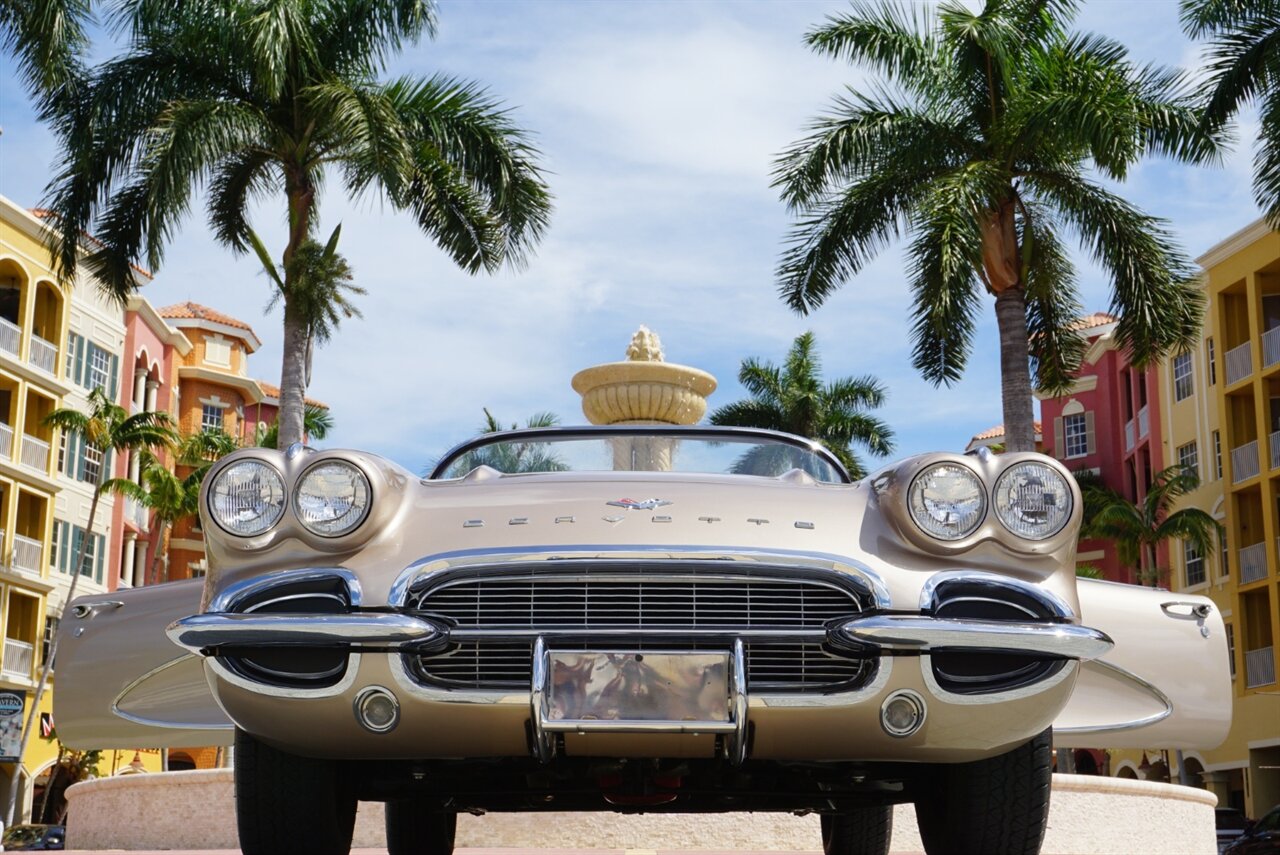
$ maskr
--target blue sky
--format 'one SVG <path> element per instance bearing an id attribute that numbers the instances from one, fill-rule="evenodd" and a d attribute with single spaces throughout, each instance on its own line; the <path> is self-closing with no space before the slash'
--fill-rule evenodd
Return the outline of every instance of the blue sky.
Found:
<path id="1" fill-rule="evenodd" d="M 707 369 L 721 381 L 711 406 L 738 399 L 737 366 L 745 355 L 780 361 L 793 337 L 810 328 L 817 334 L 827 376 L 874 374 L 887 384 L 890 399 L 880 413 L 896 431 L 900 453 L 963 447 L 970 435 L 1001 420 L 994 312 L 987 306 L 967 375 L 953 388 L 934 389 L 910 369 L 908 301 L 900 247 L 891 247 L 815 314 L 797 317 L 777 299 L 772 274 L 789 219 L 768 182 L 770 163 L 845 84 L 857 87 L 863 78 L 854 68 L 810 54 L 802 34 L 845 3 L 799 0 L 772 2 L 523 2 L 442 0 L 440 36 L 407 50 L 390 68 L 392 74 L 443 72 L 484 82 L 536 136 L 557 202 L 551 229 L 527 270 L 474 279 L 456 270 L 406 218 L 371 200 L 352 202 L 333 192 L 322 201 L 323 227 L 343 223 L 342 249 L 369 295 L 362 300 L 365 320 L 349 322 L 317 356 L 311 395 L 331 404 L 338 427 L 328 444 L 377 450 L 416 471 L 476 430 L 486 405 L 505 423 L 548 409 L 570 424 L 584 420 L 568 379 L 580 368 L 621 358 L 632 332 L 642 323 L 661 334 L 668 360 Z M 218 247 L 197 212 L 170 246 L 165 265 L 144 293 L 157 306 L 192 299 L 249 321 L 265 344 L 250 362 L 254 376 L 279 381 L 280 310 L 264 315 L 268 286 L 255 261 Z M 1151 160 L 1135 170 L 1122 191 L 1145 210 L 1168 219 L 1190 253 L 1195 256 L 1259 216 L 1248 188 L 1253 122 L 1246 116 L 1237 150 L 1220 169 L 1194 169 Z M 6 60 L 0 60 L 0 193 L 28 207 L 39 204 L 55 153 L 51 137 L 35 120 Z M 1197 52 L 1178 28 L 1176 3 L 1169 0 L 1086 1 L 1076 27 L 1111 35 L 1129 46 L 1138 60 L 1195 67 Z M 1081 276 L 1088 312 L 1109 304 L 1108 282 L 1082 258 Z M 271 247 L 281 244 L 283 208 L 279 202 L 255 211 L 254 222 Z"/>

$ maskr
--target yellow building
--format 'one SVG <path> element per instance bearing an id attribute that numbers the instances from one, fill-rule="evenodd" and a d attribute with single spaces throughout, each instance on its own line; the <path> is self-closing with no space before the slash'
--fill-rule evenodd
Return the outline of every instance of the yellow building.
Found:
<path id="1" fill-rule="evenodd" d="M 0 632 L 4 633 L 0 660 L 0 689 L 26 690 L 29 709 L 52 622 L 47 622 L 48 596 L 55 586 L 50 580 L 51 540 L 57 484 L 55 477 L 57 437 L 42 421 L 70 391 L 65 379 L 69 302 L 53 271 L 40 221 L 4 197 L 0 197 L 0 530 Z M 32 737 L 18 779 L 16 764 L 0 764 L 0 805 L 6 805 L 15 782 L 22 787 L 19 814 L 29 810 L 30 782 L 53 762 L 57 751 L 53 742 Z M 43 711 L 51 709 L 51 690 L 40 704 Z"/>
<path id="2" fill-rule="evenodd" d="M 1213 790 L 1221 801 L 1257 818 L 1280 801 L 1280 685 L 1276 682 L 1275 639 L 1280 636 L 1280 580 L 1277 546 L 1280 535 L 1280 237 L 1260 220 L 1210 249 L 1200 258 L 1207 308 L 1200 346 L 1188 354 L 1172 357 L 1158 367 L 1165 461 L 1194 467 L 1202 486 L 1178 505 L 1203 508 L 1224 524 L 1227 534 L 1225 551 L 1202 557 L 1183 544 L 1172 545 L 1170 584 L 1176 590 L 1209 596 L 1220 607 L 1226 621 L 1233 685 L 1233 723 L 1226 743 L 1211 751 L 1187 752 L 1183 759 L 1191 780 Z M 1128 753 L 1112 757 L 1112 774 L 1135 774 L 1140 760 Z M 1152 746 L 1147 762 L 1162 766 L 1161 746 Z"/>

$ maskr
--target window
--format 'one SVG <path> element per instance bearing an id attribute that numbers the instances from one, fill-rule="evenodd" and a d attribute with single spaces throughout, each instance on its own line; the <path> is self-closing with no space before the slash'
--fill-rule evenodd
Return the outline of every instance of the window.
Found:
<path id="1" fill-rule="evenodd" d="M 1070 458 L 1086 456 L 1089 452 L 1088 443 L 1088 435 L 1086 418 L 1084 414 L 1063 416 L 1063 428 L 1065 444 L 1065 457 Z"/>
<path id="2" fill-rule="evenodd" d="M 113 391 L 110 389 L 111 371 L 111 354 L 95 346 L 90 348 L 90 357 L 89 372 L 86 385 L 91 389 L 100 388 L 109 394 Z"/>
<path id="3" fill-rule="evenodd" d="M 66 464 L 67 456 L 66 457 L 68 438 L 68 433 L 64 430 L 60 435 L 57 462 L 57 467 L 56 471 L 63 474 L 67 474 Z"/>
<path id="4" fill-rule="evenodd" d="M 1218 551 L 1221 558 L 1221 575 L 1223 579 L 1229 578 L 1230 572 L 1229 551 L 1223 548 Z"/>
<path id="5" fill-rule="evenodd" d="M 203 404 L 202 408 L 201 431 L 220 431 L 224 429 L 223 412 L 223 408 L 215 405 Z"/>
<path id="6" fill-rule="evenodd" d="M 1210 385 L 1216 385 L 1216 365 L 1214 339 L 1210 337 L 1206 340 L 1208 369 L 1208 377 Z"/>
<path id="7" fill-rule="evenodd" d="M 51 540 L 51 546 L 49 554 L 49 562 L 51 567 L 56 568 L 59 566 L 59 545 L 62 522 L 55 519 L 52 529 Z"/>
<path id="8" fill-rule="evenodd" d="M 86 444 L 84 448 L 83 474 L 80 480 L 93 484 L 97 484 L 101 474 L 103 459 L 103 451 Z"/>
<path id="9" fill-rule="evenodd" d="M 59 619 L 54 617 L 46 617 L 41 653 L 41 665 L 49 661 L 49 655 L 53 640 L 56 636 L 59 623 Z"/>
<path id="10" fill-rule="evenodd" d="M 1180 467 L 1192 474 L 1198 477 L 1199 473 L 1198 468 L 1198 451 L 1196 442 L 1193 441 L 1177 448 L 1177 454 Z"/>
<path id="11" fill-rule="evenodd" d="M 1194 544 L 1189 541 L 1184 541 L 1185 579 L 1188 587 L 1201 584 L 1206 581 L 1205 575 L 1204 558 Z"/>
<path id="12" fill-rule="evenodd" d="M 1188 352 L 1175 357 L 1173 362 L 1174 374 L 1174 383 L 1175 401 L 1181 401 L 1193 395 L 1192 370 L 1192 359 Z"/>
<path id="13" fill-rule="evenodd" d="M 1222 450 L 1220 432 L 1214 430 L 1212 435 L 1214 448 L 1215 462 L 1215 479 L 1221 479 L 1223 475 Z"/>
<path id="14" fill-rule="evenodd" d="M 1236 675 L 1234 625 L 1229 623 L 1225 625 L 1225 631 L 1228 650 L 1230 676 L 1234 679 Z"/>
<path id="15" fill-rule="evenodd" d="M 223 367 L 230 367 L 231 361 L 231 351 L 230 342 L 219 336 L 206 338 L 205 343 L 205 358 L 207 363 Z"/>

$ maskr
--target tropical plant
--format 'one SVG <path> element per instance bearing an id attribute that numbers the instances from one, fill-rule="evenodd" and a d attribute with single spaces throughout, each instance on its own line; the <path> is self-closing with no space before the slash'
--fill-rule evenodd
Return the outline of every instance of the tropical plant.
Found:
<path id="1" fill-rule="evenodd" d="M 86 29 L 91 17 L 90 4 L 87 0 L 0 0 L 0 47 L 15 59 L 19 75 L 28 89 L 41 103 L 41 118 L 49 118 L 72 96 L 70 91 L 83 72 L 81 57 L 88 44 Z"/>
<path id="2" fill-rule="evenodd" d="M 276 288 L 266 308 L 269 313 L 288 293 L 306 327 L 306 340 L 304 362 L 304 388 L 311 385 L 314 345 L 327 343 L 342 320 L 364 317 L 351 297 L 367 295 L 367 290 L 354 284 L 352 271 L 346 259 L 336 251 L 341 225 L 334 230 L 326 244 L 322 245 L 310 238 L 303 242 L 294 258 L 295 274 L 291 281 L 279 271 L 261 239 L 250 229 L 249 236 L 252 245 L 269 277 Z M 305 427 L 308 413 L 304 408 L 304 432 L 309 434 Z"/>
<path id="3" fill-rule="evenodd" d="M 1280 2 L 1270 0 L 1182 0 L 1182 25 L 1190 37 L 1211 39 L 1203 60 L 1203 67 L 1208 73 L 1205 83 L 1205 122 L 1208 127 L 1221 128 L 1246 104 L 1257 101 L 1260 106 L 1258 141 L 1253 161 L 1253 194 L 1273 228 L 1280 228 Z"/>
<path id="4" fill-rule="evenodd" d="M 565 471 L 570 467 L 557 457 L 549 443 L 538 441 L 529 442 L 509 441 L 497 443 L 470 451 L 457 460 L 451 468 L 455 471 L 466 472 L 481 466 L 488 466 L 500 472 L 510 474 L 534 472 Z M 508 427 L 503 426 L 488 409 L 483 408 L 485 419 L 478 432 L 484 434 L 520 429 L 520 425 L 514 422 Z M 543 411 L 530 416 L 526 421 L 524 428 L 540 428 L 553 427 L 559 424 L 559 418 L 555 414 Z"/>
<path id="5" fill-rule="evenodd" d="M 183 438 L 178 442 L 175 463 L 189 470 L 184 476 L 179 474 L 153 453 L 145 450 L 141 452 L 139 468 L 139 483 L 127 478 L 112 479 L 103 484 L 103 490 L 123 495 L 137 502 L 153 513 L 153 522 L 159 526 L 147 578 L 149 585 L 170 579 L 168 539 L 173 527 L 182 520 L 198 515 L 200 486 L 206 473 L 217 460 L 240 447 L 235 438 L 221 430 L 205 430 Z"/>
<path id="6" fill-rule="evenodd" d="M 1144 213 L 1108 189 L 1102 180 L 1123 180 L 1132 164 L 1149 153 L 1197 163 L 1214 158 L 1219 140 L 1202 129 L 1191 89 L 1181 73 L 1133 63 L 1122 45 L 1099 35 L 1069 33 L 1077 4 L 1072 0 L 990 0 L 976 13 L 955 0 L 931 8 L 884 0 L 854 3 L 852 12 L 834 16 L 806 37 L 814 51 L 877 71 L 882 80 L 846 92 L 776 164 L 774 184 L 797 219 L 778 268 L 781 295 L 798 313 L 814 310 L 893 240 L 907 236 L 906 267 L 913 298 L 913 364 L 934 385 L 956 382 L 966 366 L 983 293 L 993 294 L 998 324 L 1006 446 L 1013 451 L 1034 450 L 1031 376 L 1046 391 L 1060 391 L 1071 381 L 1084 345 L 1069 323 L 1080 313 L 1075 270 L 1063 237 L 1072 232 L 1112 279 L 1112 312 L 1120 317 L 1116 333 L 1137 366 L 1196 342 L 1203 297 L 1189 282 L 1194 271 L 1163 221 Z"/>
<path id="7" fill-rule="evenodd" d="M 752 398 L 721 406 L 710 415 L 712 424 L 762 428 L 787 432 L 819 441 L 836 456 L 855 479 L 865 476 L 866 470 L 853 448 L 854 443 L 863 446 L 874 456 L 884 457 L 894 450 L 893 431 L 883 422 L 866 411 L 881 407 L 886 396 L 883 385 L 871 375 L 841 378 L 824 384 L 821 378 L 821 364 L 812 332 L 805 332 L 794 340 L 782 367 L 750 357 L 741 362 L 738 380 Z"/>
<path id="8" fill-rule="evenodd" d="M 100 386 L 89 392 L 86 411 L 66 407 L 55 409 L 43 420 L 44 424 L 62 432 L 78 434 L 83 440 L 86 448 L 92 448 L 101 454 L 98 476 L 94 484 L 84 535 L 71 565 L 71 579 L 64 602 L 69 602 L 74 599 L 93 535 L 100 500 L 109 479 L 110 453 L 123 454 L 171 448 L 176 439 L 171 420 L 166 413 L 146 411 L 132 415 L 111 400 Z M 56 655 L 59 637 L 54 635 L 42 665 L 17 756 L 22 757 L 37 725 L 37 714 Z M 6 824 L 12 824 L 18 788 L 14 787 L 11 792 L 6 814 Z"/>
<path id="9" fill-rule="evenodd" d="M 334 419 L 329 409 L 315 404 L 307 403 L 304 412 L 304 439 L 323 440 L 334 427 Z M 279 447 L 279 436 L 280 422 L 278 417 L 267 427 L 260 423 L 255 441 L 256 446 L 275 449 Z"/>
<path id="10" fill-rule="evenodd" d="M 1176 539 L 1192 544 L 1200 555 L 1207 558 L 1224 536 L 1223 526 L 1204 510 L 1192 507 L 1170 512 L 1170 508 L 1183 496 L 1199 488 L 1199 479 L 1194 471 L 1177 464 L 1155 474 L 1142 502 L 1137 504 L 1113 490 L 1100 485 L 1092 485 L 1083 491 L 1087 524 L 1082 527 L 1082 537 L 1112 540 L 1122 563 L 1134 569 L 1136 579 L 1145 584 L 1157 585 L 1168 569 L 1158 567 L 1158 548 L 1161 543 Z"/>
<path id="11" fill-rule="evenodd" d="M 172 3 L 134 1 L 123 5 L 112 21 L 125 53 L 91 71 L 74 114 L 58 127 L 62 162 L 49 190 L 61 276 L 70 278 L 82 262 L 107 292 L 122 299 L 134 286 L 134 264 L 160 268 L 165 247 L 191 205 L 194 189 L 207 186 L 209 222 L 215 237 L 236 253 L 251 249 L 248 209 L 261 198 L 284 195 L 288 236 L 280 257 L 284 327 L 280 416 L 280 444 L 302 441 L 308 320 L 294 284 L 303 268 L 297 257 L 317 225 L 319 194 L 327 173 L 336 170 L 351 197 L 379 194 L 393 209 L 408 211 L 424 231 L 468 274 L 521 265 L 547 225 L 551 201 L 531 144 L 502 105 L 477 84 L 446 77 L 378 79 L 401 46 L 436 31 L 434 0 L 237 0 Z M 79 260 L 80 235 L 88 230 L 99 241 Z"/>

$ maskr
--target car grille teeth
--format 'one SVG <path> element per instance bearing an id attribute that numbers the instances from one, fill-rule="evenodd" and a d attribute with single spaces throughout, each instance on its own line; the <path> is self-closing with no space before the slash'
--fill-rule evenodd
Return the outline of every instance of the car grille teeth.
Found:
<path id="1" fill-rule="evenodd" d="M 409 671 L 421 682 L 449 687 L 508 689 L 528 688 L 531 682 L 533 633 L 553 634 L 555 649 L 724 649 L 735 634 L 766 630 L 779 637 L 746 641 L 748 689 L 779 692 L 828 691 L 859 686 L 874 669 L 874 662 L 833 655 L 821 641 L 827 623 L 861 613 L 866 599 L 837 577 L 748 575 L 718 576 L 704 569 L 684 573 L 637 571 L 516 572 L 506 569 L 499 573 L 454 576 L 410 595 L 407 606 L 414 611 L 434 616 L 471 635 L 459 638 L 445 651 L 427 656 L 405 655 Z"/>

